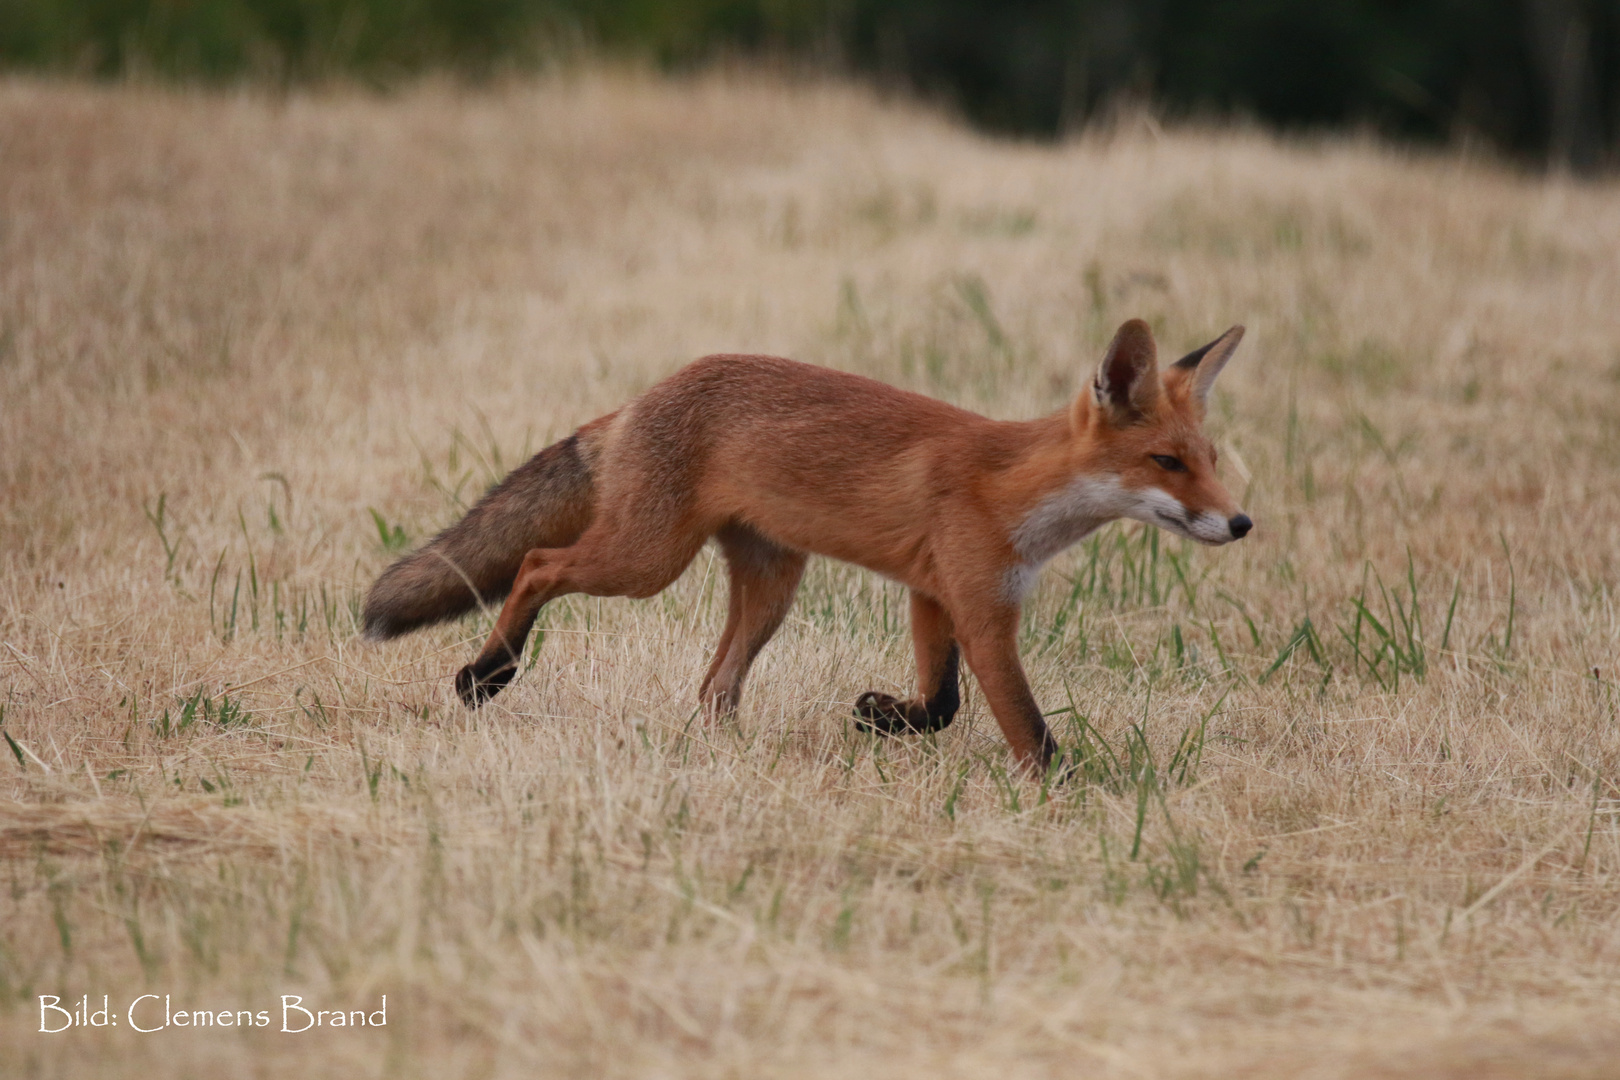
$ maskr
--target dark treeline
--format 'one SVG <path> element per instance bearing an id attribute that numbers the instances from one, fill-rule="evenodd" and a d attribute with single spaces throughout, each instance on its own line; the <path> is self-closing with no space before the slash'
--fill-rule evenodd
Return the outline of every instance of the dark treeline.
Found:
<path id="1" fill-rule="evenodd" d="M 1172 115 L 1246 115 L 1289 128 L 1364 124 L 1394 134 L 1432 139 L 1482 138 L 1510 153 L 1588 169 L 1620 162 L 1620 0 L 0 0 L 0 62 L 9 67 L 71 71 L 111 77 L 138 72 L 183 78 L 304 80 L 343 75 L 385 82 L 428 68 L 452 68 L 474 76 L 535 65 L 581 48 L 639 53 L 676 68 L 726 55 L 756 53 L 860 72 L 948 101 L 976 122 L 994 130 L 1047 135 L 1069 131 L 1125 101 L 1151 102 Z"/>

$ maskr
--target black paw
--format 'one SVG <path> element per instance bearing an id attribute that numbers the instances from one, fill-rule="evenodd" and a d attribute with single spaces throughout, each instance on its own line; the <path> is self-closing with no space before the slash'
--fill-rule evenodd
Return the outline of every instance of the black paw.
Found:
<path id="1" fill-rule="evenodd" d="M 516 674 L 516 665 L 509 661 L 495 665 L 482 665 L 478 660 L 458 671 L 455 680 L 455 689 L 460 700 L 469 708 L 478 708 L 510 683 Z"/>
<path id="2" fill-rule="evenodd" d="M 922 729 L 911 716 L 912 704 L 891 695 L 875 691 L 868 691 L 859 696 L 855 703 L 855 725 L 860 731 L 882 735 L 910 733 Z"/>
<path id="3" fill-rule="evenodd" d="M 1093 781 L 1093 776 L 1084 757 L 1074 748 L 1060 748 L 1054 743 L 1047 743 L 1043 752 L 1046 764 L 1043 768 L 1033 764 L 1029 766 L 1031 778 L 1038 780 L 1045 787 L 1056 790 L 1076 786 L 1085 786 Z"/>

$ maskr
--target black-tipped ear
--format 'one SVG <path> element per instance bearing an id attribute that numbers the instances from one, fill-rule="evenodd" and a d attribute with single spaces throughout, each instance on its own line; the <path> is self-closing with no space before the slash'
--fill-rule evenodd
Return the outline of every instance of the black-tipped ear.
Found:
<path id="1" fill-rule="evenodd" d="M 1244 334 L 1245 328 L 1241 325 L 1234 325 L 1217 339 L 1190 353 L 1175 363 L 1172 368 L 1189 373 L 1193 394 L 1201 404 L 1206 403 L 1214 381 L 1234 353 Z"/>
<path id="2" fill-rule="evenodd" d="M 1097 403 L 1115 424 L 1128 424 L 1140 419 L 1151 407 L 1160 391 L 1156 359 L 1156 347 L 1149 324 L 1139 319 L 1132 319 L 1123 324 L 1116 334 L 1096 374 L 1094 392 Z"/>

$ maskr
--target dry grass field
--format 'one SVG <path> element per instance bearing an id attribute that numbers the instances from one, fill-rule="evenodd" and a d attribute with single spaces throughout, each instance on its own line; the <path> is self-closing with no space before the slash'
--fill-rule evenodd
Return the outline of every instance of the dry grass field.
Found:
<path id="1" fill-rule="evenodd" d="M 848 89 L 728 75 L 678 83 L 603 71 L 473 93 L 429 84 L 402 93 L 212 94 L 0 82 L 0 1073 L 16 1076 L 825 1077 L 1614 1077 L 1620 1065 L 1620 185 L 1532 177 L 1466 157 L 1404 153 L 1364 141 L 1282 142 L 1252 132 L 1167 131 L 1141 118 L 1055 148 L 1000 142 Z M 1258 524 L 1242 544 L 1206 550 L 1130 524 L 1112 526 L 1051 564 L 1028 608 L 1022 647 L 1036 692 L 1080 768 L 1074 783 L 1043 787 L 1010 776 L 1005 746 L 969 680 L 962 717 L 938 737 L 875 742 L 849 723 L 853 698 L 912 678 L 902 591 L 848 566 L 814 561 L 793 616 L 756 666 L 735 723 L 707 724 L 694 698 L 726 606 L 710 554 L 656 600 L 557 602 L 519 683 L 476 715 L 457 705 L 448 680 L 489 626 L 486 617 L 375 647 L 355 635 L 360 594 L 392 556 L 450 521 L 506 468 L 706 351 L 768 351 L 869 374 L 1005 418 L 1058 410 L 1084 383 L 1118 322 L 1146 316 L 1172 356 L 1241 321 L 1250 332 L 1211 409 L 1226 479 Z M 387 1026 L 281 1032 L 281 995 L 327 1010 L 387 1009 Z M 119 1025 L 41 1034 L 40 995 L 108 1000 Z M 145 993 L 143 1027 L 177 1010 L 266 1012 L 270 1025 L 131 1031 L 126 1008 Z"/>

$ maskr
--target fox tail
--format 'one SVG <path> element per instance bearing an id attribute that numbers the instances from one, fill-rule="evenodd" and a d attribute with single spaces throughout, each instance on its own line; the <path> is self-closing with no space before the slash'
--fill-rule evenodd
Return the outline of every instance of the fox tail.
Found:
<path id="1" fill-rule="evenodd" d="M 363 633 L 368 640 L 381 641 L 463 615 L 478 606 L 499 603 L 508 595 L 526 552 L 535 547 L 565 547 L 577 541 L 594 514 L 594 486 L 588 464 L 581 453 L 577 434 L 543 449 L 489 490 L 459 522 L 443 531 L 422 547 L 395 562 L 378 578 L 367 595 L 363 610 Z"/>

